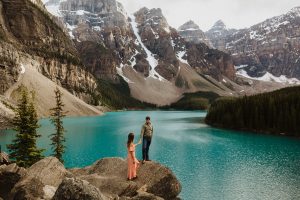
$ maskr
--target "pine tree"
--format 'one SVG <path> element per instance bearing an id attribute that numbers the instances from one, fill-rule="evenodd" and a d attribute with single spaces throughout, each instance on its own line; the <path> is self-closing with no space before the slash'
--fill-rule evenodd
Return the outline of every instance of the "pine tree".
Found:
<path id="1" fill-rule="evenodd" d="M 55 91 L 56 107 L 52 108 L 51 111 L 51 121 L 52 123 L 55 127 L 56 132 L 51 135 L 50 136 L 52 141 L 51 145 L 54 152 L 53 155 L 54 156 L 59 159 L 62 163 L 64 162 L 62 157 L 64 152 L 65 147 L 64 144 L 65 140 L 64 135 L 65 130 L 63 126 L 63 119 L 66 115 L 66 112 L 63 110 L 64 106 L 64 105 L 62 101 L 62 94 L 61 92 L 57 87 Z"/>
<path id="2" fill-rule="evenodd" d="M 16 132 L 17 132 L 16 137 L 11 144 L 7 146 L 10 153 L 10 157 L 15 160 L 18 165 L 24 167 L 28 167 L 43 158 L 42 153 L 44 149 L 38 149 L 36 145 L 36 140 L 41 136 L 37 132 L 37 128 L 39 128 L 37 114 L 34 105 L 34 94 L 33 92 L 31 98 L 29 98 L 27 89 L 24 87 L 22 87 L 21 98 L 19 103 L 15 111 L 15 117 L 12 123 Z"/>

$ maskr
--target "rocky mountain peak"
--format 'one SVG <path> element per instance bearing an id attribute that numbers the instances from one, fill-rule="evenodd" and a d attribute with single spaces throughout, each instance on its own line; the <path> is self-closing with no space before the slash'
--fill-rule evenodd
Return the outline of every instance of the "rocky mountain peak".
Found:
<path id="1" fill-rule="evenodd" d="M 300 6 L 296 7 L 295 7 L 291 9 L 288 13 L 289 14 L 294 14 L 298 16 L 300 16 Z"/>
<path id="2" fill-rule="evenodd" d="M 194 21 L 190 20 L 179 27 L 178 30 L 179 33 L 186 41 L 196 43 L 196 44 L 201 43 L 205 43 L 207 46 L 212 47 L 212 45 L 208 38 L 207 38 L 205 34 Z"/>
<path id="3" fill-rule="evenodd" d="M 148 25 L 155 29 L 162 29 L 166 31 L 168 33 L 170 32 L 170 28 L 168 23 L 162 12 L 163 11 L 159 8 L 157 8 L 149 9 L 145 7 L 141 9 L 134 14 L 136 16 L 136 20 L 138 24 L 146 25 L 146 26 Z"/>
<path id="4" fill-rule="evenodd" d="M 201 29 L 199 27 L 194 21 L 190 20 L 189 21 L 185 23 L 178 28 L 179 31 L 184 31 L 189 30 L 193 31 L 191 30 L 197 30 Z"/>
<path id="5" fill-rule="evenodd" d="M 214 31 L 212 32 L 217 32 L 227 30 L 225 23 L 221 20 L 219 20 L 216 22 L 215 23 L 209 31 L 211 32 Z"/>

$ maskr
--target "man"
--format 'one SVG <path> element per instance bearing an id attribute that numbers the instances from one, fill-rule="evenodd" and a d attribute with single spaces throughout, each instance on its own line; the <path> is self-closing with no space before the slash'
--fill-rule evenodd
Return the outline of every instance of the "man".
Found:
<path id="1" fill-rule="evenodd" d="M 153 127 L 151 123 L 150 118 L 149 116 L 146 117 L 146 121 L 145 123 L 142 127 L 141 132 L 139 143 L 141 143 L 141 139 L 143 139 L 142 149 L 143 159 L 142 163 L 143 163 L 144 165 L 145 161 L 150 161 L 149 156 L 149 149 L 151 142 L 153 134 Z"/>

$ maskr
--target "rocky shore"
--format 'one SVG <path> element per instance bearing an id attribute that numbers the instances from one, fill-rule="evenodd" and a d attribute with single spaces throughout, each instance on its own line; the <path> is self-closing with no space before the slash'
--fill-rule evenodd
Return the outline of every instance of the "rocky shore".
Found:
<path id="1" fill-rule="evenodd" d="M 127 181 L 126 177 L 127 167 L 127 161 L 121 158 L 108 158 L 102 159 L 89 166 L 82 168 L 66 169 L 62 163 L 57 159 L 53 157 L 47 157 L 31 166 L 27 169 L 19 167 L 15 164 L 5 165 L 0 165 L 0 199 L 29 200 L 41 199 L 50 200 L 72 199 L 75 200 L 79 199 L 92 200 L 108 200 L 112 199 L 129 200 L 139 200 L 143 199 L 152 200 L 170 200 L 179 199 L 178 196 L 181 190 L 181 186 L 178 180 L 170 169 L 158 163 L 152 162 L 148 162 L 142 165 L 138 173 L 138 178 L 134 181 Z"/>

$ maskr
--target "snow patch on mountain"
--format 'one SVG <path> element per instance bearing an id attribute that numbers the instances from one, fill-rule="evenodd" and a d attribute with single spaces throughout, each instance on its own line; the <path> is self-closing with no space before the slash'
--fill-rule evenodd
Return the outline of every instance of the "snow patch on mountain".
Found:
<path id="1" fill-rule="evenodd" d="M 61 6 L 58 4 L 52 4 L 50 5 L 46 5 L 46 10 L 47 8 L 48 12 L 55 16 L 60 17 L 61 15 L 59 8 Z"/>
<path id="2" fill-rule="evenodd" d="M 20 74 L 24 74 L 26 70 L 25 69 L 24 65 L 22 64 L 21 63 L 20 69 L 20 71 L 21 69 Z"/>
<path id="3" fill-rule="evenodd" d="M 163 77 L 156 72 L 155 69 L 157 67 L 158 63 L 158 61 L 150 51 L 144 44 L 139 34 L 138 25 L 135 20 L 135 16 L 134 15 L 130 15 L 129 17 L 131 21 L 130 23 L 132 27 L 134 33 L 137 39 L 138 44 L 143 48 L 147 55 L 147 58 L 146 58 L 151 68 L 149 73 L 149 77 L 151 77 L 155 79 L 157 79 L 161 81 L 166 81 Z"/>
<path id="4" fill-rule="evenodd" d="M 253 80 L 257 80 L 267 82 L 272 82 L 283 83 L 293 85 L 298 85 L 300 84 L 300 80 L 299 80 L 295 78 L 288 78 L 284 75 L 282 75 L 279 77 L 277 77 L 272 74 L 268 72 L 267 72 L 261 77 L 253 77 L 249 76 L 247 72 L 245 70 L 241 69 L 239 70 L 238 70 L 236 74 Z"/>
<path id="5" fill-rule="evenodd" d="M 182 58 L 186 55 L 186 50 L 183 51 L 180 51 L 176 53 L 177 59 L 181 62 L 189 65 L 188 61 Z"/>
<path id="6" fill-rule="evenodd" d="M 116 68 L 117 70 L 118 75 L 119 75 L 128 83 L 135 83 L 133 82 L 124 75 L 123 70 L 124 66 L 122 63 L 120 66 Z"/>

